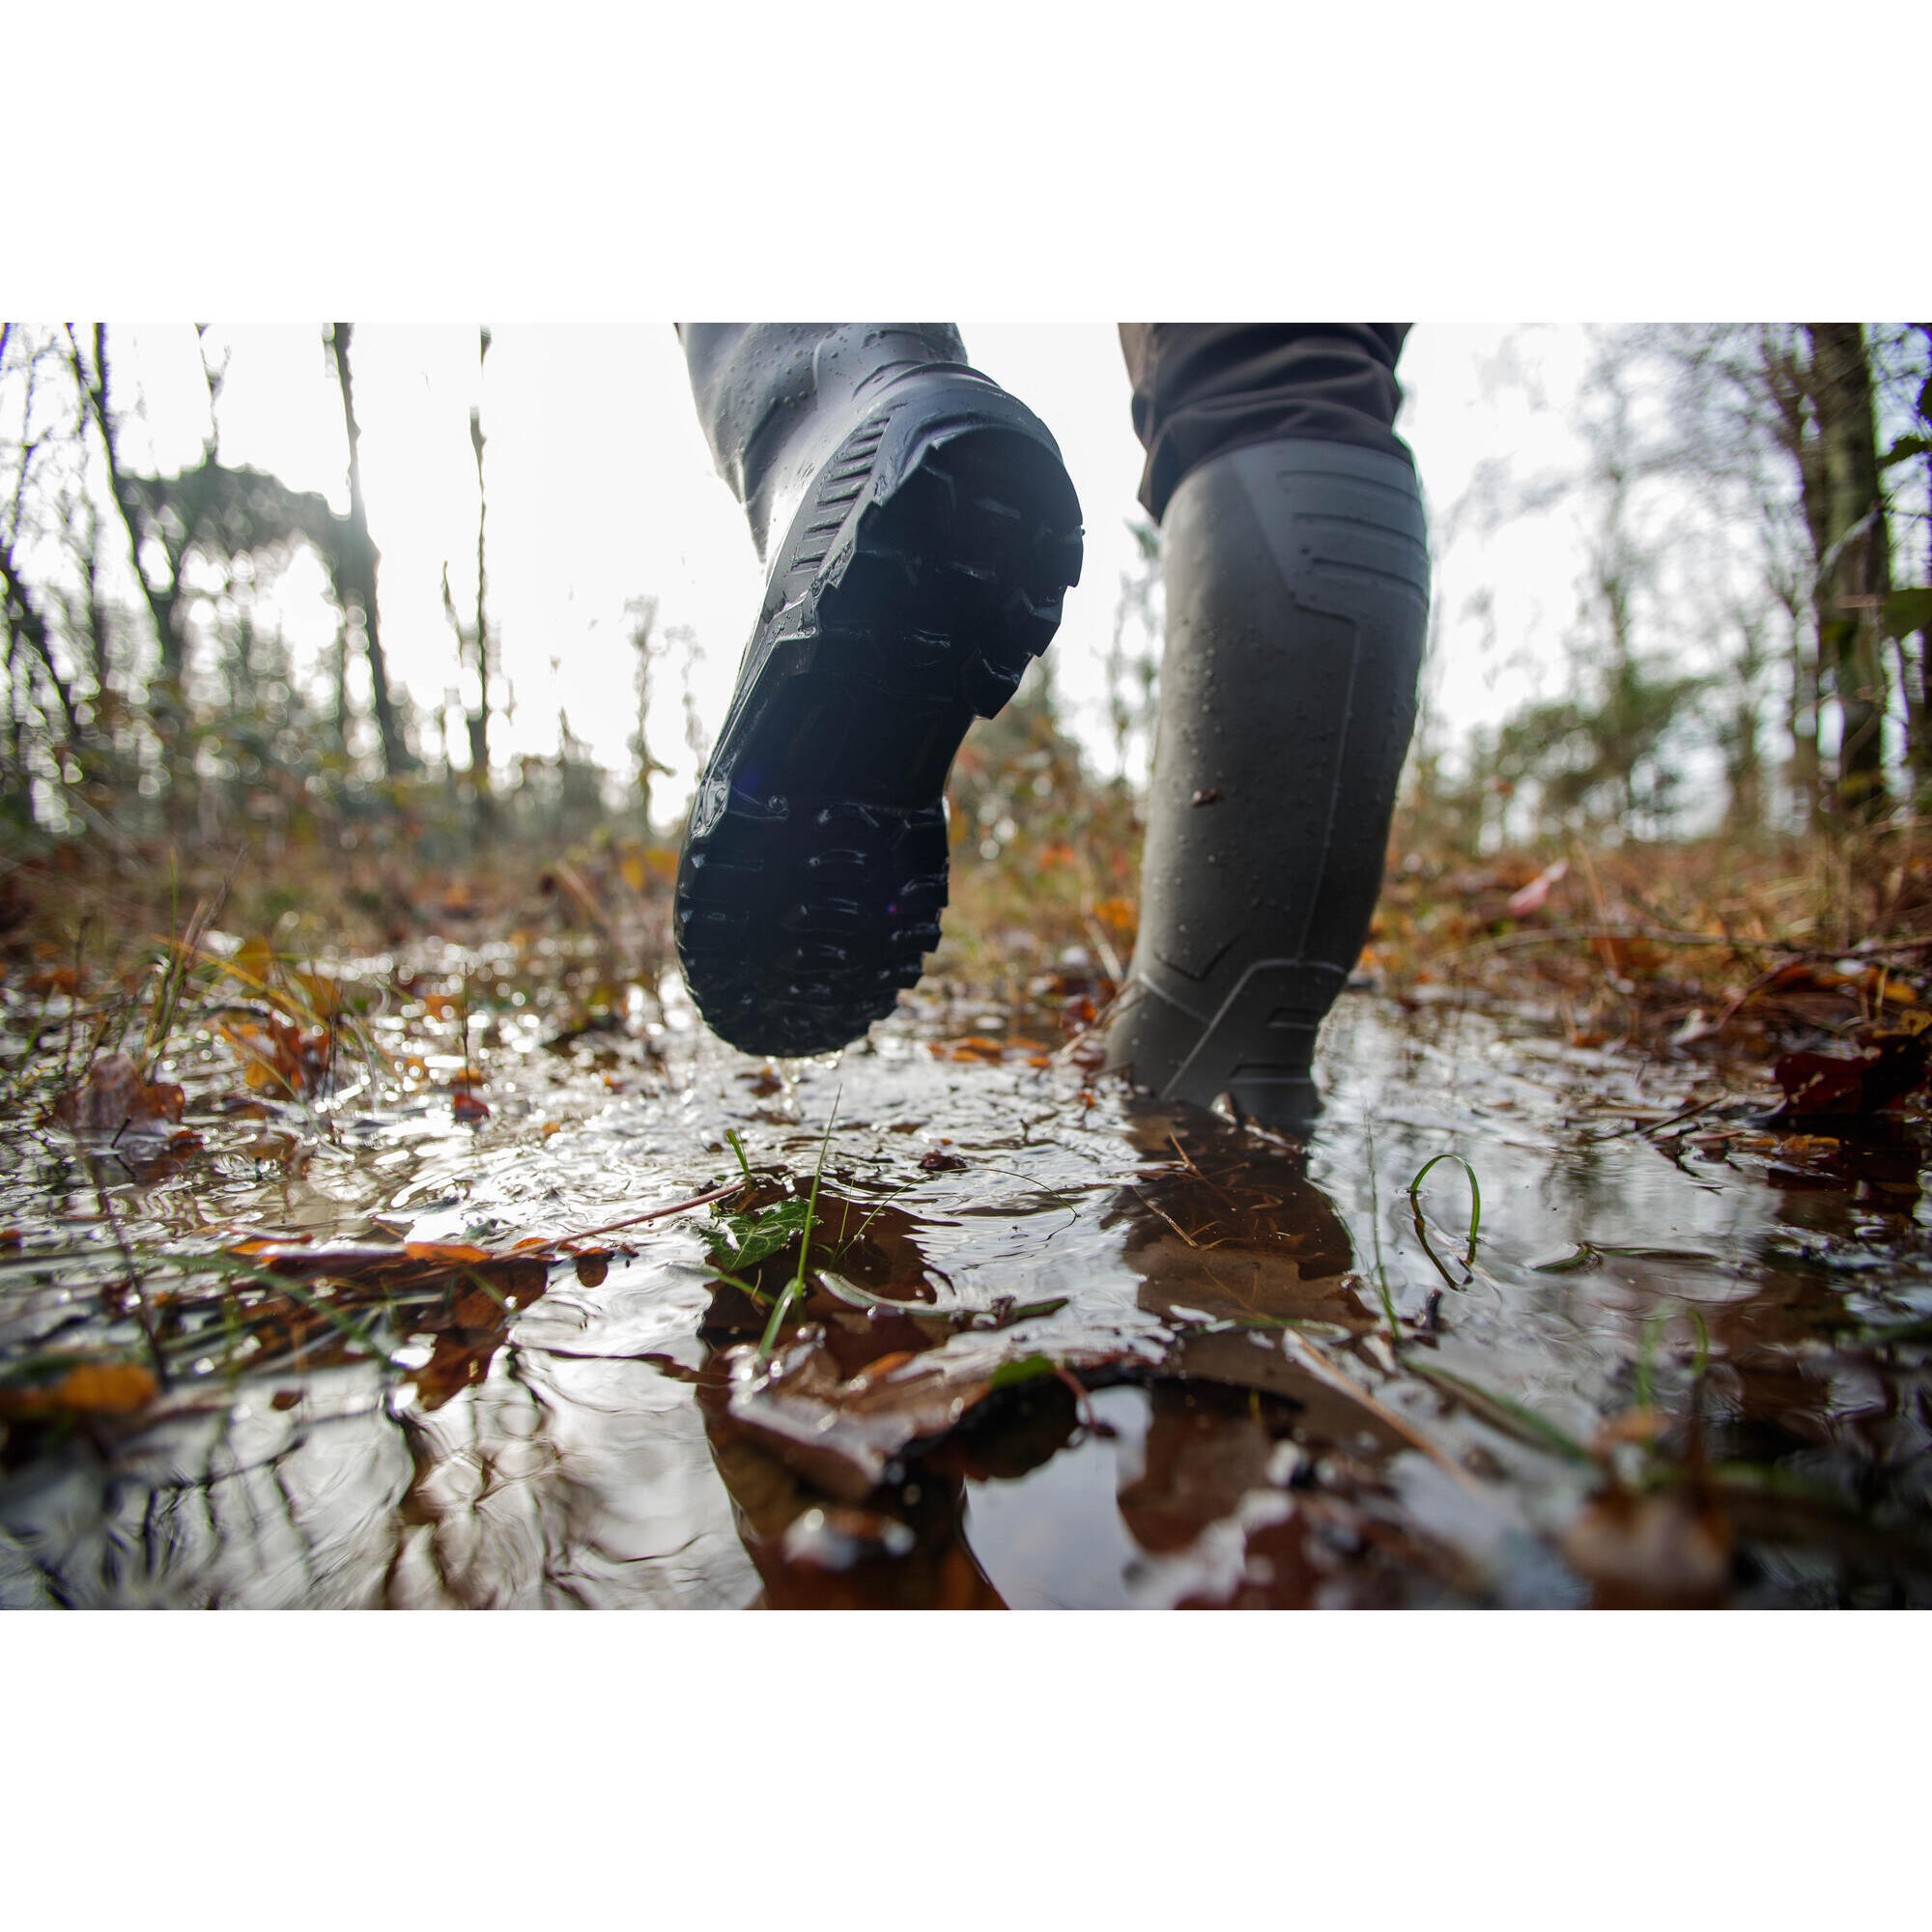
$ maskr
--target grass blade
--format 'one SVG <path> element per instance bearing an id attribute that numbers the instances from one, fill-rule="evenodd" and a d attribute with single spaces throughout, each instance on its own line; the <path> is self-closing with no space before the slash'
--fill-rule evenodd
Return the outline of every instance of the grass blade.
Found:
<path id="1" fill-rule="evenodd" d="M 801 1238 L 798 1266 L 793 1278 L 779 1296 L 760 1341 L 757 1359 L 768 1360 L 785 1317 L 804 1292 L 804 1283 L 809 1262 L 810 1241 L 825 1161 L 842 1089 L 835 1095 L 821 1146 L 809 1197 L 807 1216 Z"/>

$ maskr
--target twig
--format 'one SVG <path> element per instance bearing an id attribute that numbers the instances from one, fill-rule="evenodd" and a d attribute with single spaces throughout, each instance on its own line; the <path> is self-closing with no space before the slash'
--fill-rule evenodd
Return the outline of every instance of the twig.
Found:
<path id="1" fill-rule="evenodd" d="M 703 1207 L 739 1191 L 745 1184 L 740 1180 L 689 1199 L 652 1209 L 637 1215 L 583 1231 L 576 1231 L 556 1237 L 551 1246 L 598 1236 Z M 526 1257 L 536 1251 L 526 1250 Z"/>
<path id="2" fill-rule="evenodd" d="M 1201 1243 L 1146 1195 L 1138 1185 L 1129 1183 L 1128 1190 L 1145 1206 L 1172 1228 L 1190 1248 L 1200 1249 Z"/>
<path id="3" fill-rule="evenodd" d="M 1474 1493 L 1483 1494 L 1481 1486 L 1455 1459 L 1396 1411 L 1389 1408 L 1342 1371 L 1308 1335 L 1293 1329 L 1283 1329 L 1283 1344 L 1300 1354 L 1306 1367 L 1327 1385 L 1364 1408 L 1395 1434 L 1432 1459 Z"/>

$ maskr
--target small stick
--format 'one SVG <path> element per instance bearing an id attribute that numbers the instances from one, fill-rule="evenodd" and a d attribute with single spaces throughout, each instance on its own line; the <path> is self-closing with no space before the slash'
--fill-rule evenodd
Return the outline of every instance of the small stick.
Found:
<path id="1" fill-rule="evenodd" d="M 652 1209 L 637 1215 L 583 1231 L 578 1231 L 557 1236 L 554 1245 L 601 1236 L 706 1206 L 739 1191 L 743 1185 L 742 1180 L 730 1183 L 696 1197 Z"/>

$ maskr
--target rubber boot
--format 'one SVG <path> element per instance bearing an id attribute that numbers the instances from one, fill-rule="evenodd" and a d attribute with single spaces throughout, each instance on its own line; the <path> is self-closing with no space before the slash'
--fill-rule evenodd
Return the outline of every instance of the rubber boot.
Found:
<path id="1" fill-rule="evenodd" d="M 791 1057 L 829 1051 L 855 1039 L 918 980 L 947 897 L 946 776 L 971 719 L 995 715 L 1060 625 L 1064 591 L 1078 581 L 1082 550 L 1079 503 L 1052 438 L 1034 414 L 965 362 L 957 332 L 937 326 L 696 327 L 684 332 L 699 410 L 721 468 L 747 509 L 768 578 L 728 716 L 695 796 L 676 884 L 674 928 L 685 980 L 707 1024 L 745 1051 Z"/>
<path id="2" fill-rule="evenodd" d="M 1211 1105 L 1226 1094 L 1239 1116 L 1303 1132 L 1320 1109 L 1310 1068 L 1317 1031 L 1361 952 L 1380 887 L 1394 796 L 1412 728 L 1427 619 L 1429 569 L 1423 510 L 1413 466 L 1397 456 L 1338 443 L 1293 439 L 1239 448 L 1207 462 L 1180 482 L 1163 519 L 1166 636 L 1158 730 L 1142 875 L 1141 922 L 1128 981 L 1108 1033 L 1108 1064 L 1165 1099 Z"/>

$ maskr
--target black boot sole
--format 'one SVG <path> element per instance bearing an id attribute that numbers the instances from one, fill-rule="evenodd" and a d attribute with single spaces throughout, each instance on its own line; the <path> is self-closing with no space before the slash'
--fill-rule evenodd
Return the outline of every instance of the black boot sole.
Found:
<path id="1" fill-rule="evenodd" d="M 952 759 L 973 718 L 995 716 L 1059 627 L 1064 591 L 1078 581 L 1082 546 L 1077 498 L 1053 448 L 1016 424 L 903 426 L 874 415 L 822 468 L 779 554 L 728 722 L 697 790 L 677 880 L 674 924 L 685 980 L 708 1026 L 745 1052 L 790 1057 L 832 1051 L 858 1037 L 919 980 L 948 896 L 948 838 L 943 792 Z"/>

